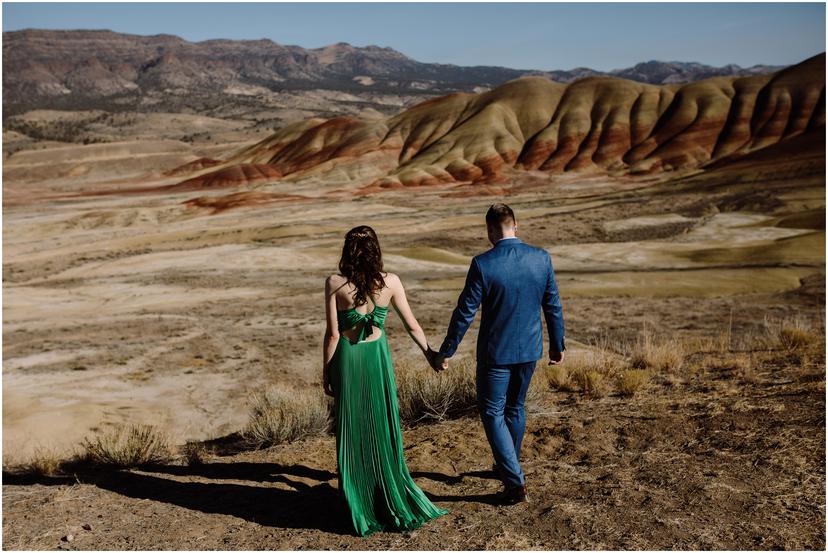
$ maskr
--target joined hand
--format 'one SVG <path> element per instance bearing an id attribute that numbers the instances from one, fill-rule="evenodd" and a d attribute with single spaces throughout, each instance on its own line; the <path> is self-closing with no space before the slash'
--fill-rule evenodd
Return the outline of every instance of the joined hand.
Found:
<path id="1" fill-rule="evenodd" d="M 430 366 L 437 372 L 439 372 L 448 368 L 448 362 L 443 354 L 439 352 L 433 350 L 429 347 L 426 353 L 426 356 Z"/>

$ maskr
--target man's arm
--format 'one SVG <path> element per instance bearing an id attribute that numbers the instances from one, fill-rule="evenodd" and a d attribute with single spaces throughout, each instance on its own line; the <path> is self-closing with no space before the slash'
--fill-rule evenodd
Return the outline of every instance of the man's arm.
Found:
<path id="1" fill-rule="evenodd" d="M 459 296 L 457 305 L 453 312 L 446 336 L 439 351 L 441 357 L 452 357 L 474 318 L 482 299 L 483 291 L 483 279 L 477 261 L 473 258 L 468 271 L 464 288 Z"/>
<path id="2" fill-rule="evenodd" d="M 550 359 L 553 353 L 563 352 L 565 349 L 565 332 L 562 307 L 552 264 L 551 257 L 547 251 L 549 262 L 547 276 L 546 288 L 543 295 L 542 306 L 547 326 L 549 336 L 550 352 Z"/>

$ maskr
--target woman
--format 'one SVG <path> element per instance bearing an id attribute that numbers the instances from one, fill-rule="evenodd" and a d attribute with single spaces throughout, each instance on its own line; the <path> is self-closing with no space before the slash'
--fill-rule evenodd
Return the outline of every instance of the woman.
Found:
<path id="1" fill-rule="evenodd" d="M 325 393 L 335 398 L 335 425 L 339 487 L 348 505 L 356 533 L 363 536 L 379 530 L 409 530 L 448 512 L 434 505 L 412 480 L 404 459 L 393 365 L 384 330 L 384 323 L 389 305 L 393 305 L 409 334 L 431 363 L 434 354 L 407 302 L 405 292 L 398 276 L 384 271 L 377 236 L 370 226 L 359 226 L 347 232 L 339 266 L 340 274 L 329 276 L 325 287 L 327 326 L 324 343 L 323 382 Z"/>

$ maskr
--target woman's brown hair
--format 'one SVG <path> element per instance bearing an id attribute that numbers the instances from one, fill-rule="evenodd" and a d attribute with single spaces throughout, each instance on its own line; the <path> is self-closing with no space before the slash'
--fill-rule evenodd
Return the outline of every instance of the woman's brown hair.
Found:
<path id="1" fill-rule="evenodd" d="M 383 267 L 381 252 L 376 233 L 370 226 L 362 225 L 352 229 L 346 234 L 339 266 L 340 273 L 348 279 L 355 287 L 354 301 L 355 305 L 361 305 L 367 302 L 367 298 L 386 285 L 382 275 Z"/>

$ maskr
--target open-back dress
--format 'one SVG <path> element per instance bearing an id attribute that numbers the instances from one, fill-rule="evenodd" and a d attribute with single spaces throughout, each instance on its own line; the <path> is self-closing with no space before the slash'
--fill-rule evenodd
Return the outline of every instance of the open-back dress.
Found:
<path id="1" fill-rule="evenodd" d="M 384 328 L 388 307 L 375 305 L 371 312 L 363 315 L 354 308 L 337 311 L 339 330 L 359 329 L 358 341 L 352 342 L 342 334 L 330 363 L 330 379 L 335 399 L 335 427 L 339 489 L 349 507 L 356 534 L 364 536 L 379 530 L 395 531 L 415 529 L 427 521 L 449 512 L 434 505 L 414 482 L 405 463 L 394 370 Z M 373 332 L 373 326 L 382 330 L 379 338 L 365 341 Z"/>

